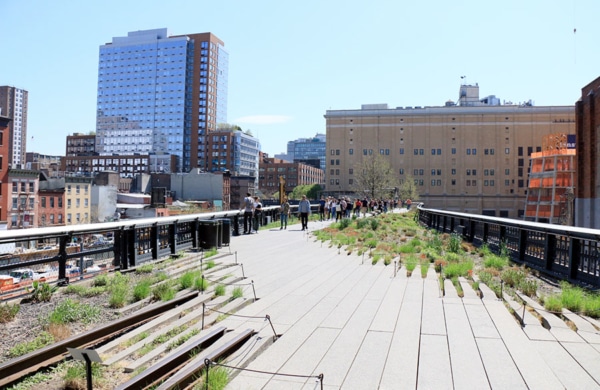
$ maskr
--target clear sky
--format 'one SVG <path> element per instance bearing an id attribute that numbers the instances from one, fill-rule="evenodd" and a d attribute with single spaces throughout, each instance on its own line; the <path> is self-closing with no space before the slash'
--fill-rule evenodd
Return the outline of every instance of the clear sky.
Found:
<path id="1" fill-rule="evenodd" d="M 0 84 L 29 90 L 28 139 L 27 151 L 64 156 L 67 134 L 95 131 L 97 76 L 99 46 L 132 31 L 167 27 L 170 35 L 212 32 L 224 42 L 229 55 L 228 122 L 249 130 L 260 139 L 263 150 L 272 156 L 286 150 L 287 141 L 326 132 L 324 115 L 328 109 L 360 109 L 361 104 L 387 103 L 391 106 L 438 106 L 450 99 L 456 101 L 462 75 L 469 84 L 479 83 L 481 97 L 495 95 L 502 100 L 516 102 L 533 101 L 535 105 L 573 105 L 581 95 L 581 89 L 600 75 L 600 0 L 504 0 L 500 1 L 464 0 L 370 0 L 309 0 L 301 2 L 284 1 L 116 0 L 89 1 L 63 0 L 0 0 L 0 51 Z"/>

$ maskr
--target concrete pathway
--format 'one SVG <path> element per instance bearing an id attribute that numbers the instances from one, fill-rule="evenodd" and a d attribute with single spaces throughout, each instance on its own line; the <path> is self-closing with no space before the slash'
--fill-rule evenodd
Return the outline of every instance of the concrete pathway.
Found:
<path id="1" fill-rule="evenodd" d="M 464 298 L 460 298 L 450 282 L 445 297 L 441 296 L 438 280 L 432 268 L 424 280 L 418 271 L 407 277 L 404 267 L 395 274 L 393 266 L 371 265 L 370 259 L 346 252 L 317 241 L 309 232 L 324 227 L 326 223 L 310 222 L 308 232 L 301 231 L 299 225 L 232 238 L 230 247 L 220 251 L 235 253 L 238 262 L 242 263 L 248 281 L 252 280 L 258 300 L 236 314 L 250 317 L 231 316 L 219 324 L 232 329 L 257 328 L 260 337 L 273 337 L 273 332 L 265 316 L 269 315 L 276 333 L 282 335 L 246 367 L 254 371 L 241 371 L 226 389 L 320 389 L 318 375 L 323 374 L 323 389 L 600 389 L 600 332 L 581 316 L 577 321 L 586 321 L 585 334 L 580 335 L 552 320 L 556 327 L 554 332 L 534 323 L 521 328 L 504 303 L 487 294 L 483 300 L 476 296 L 468 283 L 463 280 Z M 252 291 L 246 285 L 245 296 L 252 297 Z M 566 335 L 567 330 L 573 332 L 572 338 Z"/>

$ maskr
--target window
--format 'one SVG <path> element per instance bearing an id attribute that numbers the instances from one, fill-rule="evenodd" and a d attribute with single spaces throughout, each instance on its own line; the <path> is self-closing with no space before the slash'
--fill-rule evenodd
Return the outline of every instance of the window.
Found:
<path id="1" fill-rule="evenodd" d="M 456 169 L 451 169 L 451 173 L 452 175 L 456 175 Z"/>
<path id="2" fill-rule="evenodd" d="M 456 185 L 456 180 L 454 179 L 451 180 L 451 185 L 454 185 L 452 186 Z"/>
<path id="3" fill-rule="evenodd" d="M 71 199 L 67 199 L 67 208 L 71 208 Z"/>
<path id="4" fill-rule="evenodd" d="M 399 174 L 402 175 L 404 174 L 404 169 L 402 168 L 399 169 Z"/>
<path id="5" fill-rule="evenodd" d="M 510 148 L 505 148 L 505 154 L 510 154 Z"/>
<path id="6" fill-rule="evenodd" d="M 35 183 L 31 182 L 29 184 L 29 192 L 32 193 L 34 192 L 34 184 Z"/>
<path id="7" fill-rule="evenodd" d="M 419 149 L 419 155 L 424 155 L 424 149 Z"/>
<path id="8" fill-rule="evenodd" d="M 452 148 L 451 150 L 451 154 L 455 155 L 456 153 L 456 148 Z"/>
<path id="9" fill-rule="evenodd" d="M 336 149 L 335 154 L 339 156 L 340 154 L 340 150 L 338 149 Z"/>
<path id="10" fill-rule="evenodd" d="M 368 155 L 368 150 L 367 149 L 363 149 L 363 155 Z"/>
<path id="11" fill-rule="evenodd" d="M 12 192 L 14 193 L 18 193 L 18 184 L 17 182 L 13 182 L 12 185 Z"/>
<path id="12" fill-rule="evenodd" d="M 330 175 L 334 175 L 335 170 L 334 169 L 330 169 Z"/>
<path id="13" fill-rule="evenodd" d="M 353 179 L 349 179 L 349 183 L 347 184 L 352 185 L 353 185 Z"/>
<path id="14" fill-rule="evenodd" d="M 46 207 L 46 197 L 42 197 L 41 200 L 41 207 L 44 208 Z"/>
<path id="15" fill-rule="evenodd" d="M 340 160 L 338 159 L 336 159 L 336 161 L 335 165 L 339 165 L 338 166 L 340 165 Z"/>
<path id="16" fill-rule="evenodd" d="M 349 168 L 349 175 L 353 175 L 353 168 Z"/>
<path id="17" fill-rule="evenodd" d="M 418 155 L 419 151 L 418 153 L 418 149 L 414 149 L 414 155 Z"/>
<path id="18" fill-rule="evenodd" d="M 399 150 L 399 154 L 402 155 L 404 154 L 404 148 L 400 148 Z"/>
<path id="19" fill-rule="evenodd" d="M 331 160 L 330 161 L 330 165 L 335 165 L 335 160 L 333 159 Z"/>
<path id="20" fill-rule="evenodd" d="M 54 203 L 55 198 L 53 197 L 49 197 L 49 200 L 50 208 L 54 208 L 55 206 L 55 201 Z"/>
<path id="21" fill-rule="evenodd" d="M 349 155 L 353 155 L 353 150 L 351 147 L 349 150 Z"/>
<path id="22" fill-rule="evenodd" d="M 333 149 L 331 149 L 330 152 L 331 155 L 335 155 L 335 150 Z"/>
<path id="23" fill-rule="evenodd" d="M 60 197 L 58 197 L 58 207 L 61 208 L 63 207 L 63 199 Z"/>
<path id="24" fill-rule="evenodd" d="M 415 176 L 419 175 L 418 174 L 418 169 L 414 169 L 413 174 Z"/>

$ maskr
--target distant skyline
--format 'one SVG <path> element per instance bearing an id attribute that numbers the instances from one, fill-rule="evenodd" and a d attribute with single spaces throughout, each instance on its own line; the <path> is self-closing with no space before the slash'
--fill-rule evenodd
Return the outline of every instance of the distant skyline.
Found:
<path id="1" fill-rule="evenodd" d="M 140 1 L 77 2 L 62 0 L 52 2 L 3 0 L 0 4 L 4 34 L 2 40 L 3 59 L 0 63 L 0 84 L 25 89 L 29 94 L 27 151 L 53 155 L 64 155 L 67 134 L 95 132 L 98 55 L 100 46 L 131 31 L 164 28 L 172 35 L 212 32 L 222 40 L 229 55 L 228 122 L 250 131 L 260 140 L 263 150 L 271 156 L 285 152 L 288 141 L 325 132 L 325 112 L 329 109 L 360 109 L 361 104 L 386 103 L 390 106 L 441 106 L 448 100 L 457 101 L 460 83 L 479 84 L 481 97 L 496 95 L 501 101 L 524 102 L 531 99 L 536 106 L 573 105 L 581 95 L 581 88 L 600 75 L 598 47 L 600 2 L 596 0 L 545 0 L 486 2 L 471 0 L 455 1 L 403 2 L 395 0 L 377 0 L 367 3 L 355 0 L 310 1 L 301 3 L 266 1 L 248 2 Z"/>

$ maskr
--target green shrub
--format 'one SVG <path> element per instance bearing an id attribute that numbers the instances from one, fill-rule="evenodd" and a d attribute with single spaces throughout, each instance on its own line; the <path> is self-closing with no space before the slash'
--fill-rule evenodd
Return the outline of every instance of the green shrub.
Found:
<path id="1" fill-rule="evenodd" d="M 409 244 L 404 244 L 399 247 L 399 252 L 405 254 L 411 254 L 416 252 L 415 249 L 415 247 Z"/>
<path id="2" fill-rule="evenodd" d="M 578 312 L 582 310 L 585 293 L 581 288 L 572 286 L 566 282 L 561 282 L 562 293 L 561 294 L 561 302 L 564 307 L 571 311 Z"/>
<path id="3" fill-rule="evenodd" d="M 81 297 L 90 297 L 100 295 L 106 291 L 106 286 L 100 286 L 86 287 L 82 285 L 76 284 L 69 284 L 64 291 L 64 292 L 69 294 L 73 294 L 77 295 Z"/>
<path id="4" fill-rule="evenodd" d="M 200 272 L 198 271 L 189 271 L 185 273 L 179 278 L 179 281 L 180 287 L 183 291 L 183 289 L 187 289 L 193 287 L 194 283 L 194 281 L 198 276 L 199 278 Z"/>
<path id="5" fill-rule="evenodd" d="M 505 284 L 509 286 L 514 288 L 520 286 L 524 282 L 525 278 L 525 273 L 518 268 L 508 268 L 502 272 L 501 277 Z"/>
<path id="6" fill-rule="evenodd" d="M 418 261 L 417 257 L 413 255 L 408 255 L 405 261 L 405 264 L 407 271 L 411 272 L 414 271 L 414 270 L 419 262 Z"/>
<path id="7" fill-rule="evenodd" d="M 370 248 L 374 248 L 377 247 L 378 241 L 377 239 L 371 239 L 367 241 L 366 240 L 365 245 Z"/>
<path id="8" fill-rule="evenodd" d="M 92 323 L 99 317 L 101 309 L 99 307 L 87 304 L 83 304 L 77 301 L 67 298 L 59 304 L 56 307 L 49 315 L 47 319 L 50 324 L 66 324 L 76 322 L 81 322 L 85 324 Z"/>
<path id="9" fill-rule="evenodd" d="M 108 275 L 104 274 L 103 274 L 96 276 L 93 281 L 93 285 L 96 286 L 104 286 L 108 285 L 108 279 L 109 281 Z"/>
<path id="10" fill-rule="evenodd" d="M 422 262 L 421 265 L 421 274 L 422 278 L 426 278 L 428 273 L 429 267 L 429 262 Z"/>
<path id="11" fill-rule="evenodd" d="M 14 320 L 20 309 L 20 305 L 16 304 L 12 304 L 4 303 L 5 304 L 0 304 L 0 323 L 7 323 L 13 320 Z"/>
<path id="12" fill-rule="evenodd" d="M 350 225 L 351 221 L 352 220 L 344 218 L 339 222 L 338 227 L 339 230 L 343 230 L 347 228 Z"/>
<path id="13" fill-rule="evenodd" d="M 135 272 L 137 273 L 135 274 L 141 274 L 152 273 L 152 272 L 154 268 L 153 264 L 145 264 L 136 268 Z"/>
<path id="14" fill-rule="evenodd" d="M 47 283 L 34 280 L 32 284 L 31 294 L 31 298 L 33 302 L 48 302 L 51 300 L 52 296 L 57 289 L 58 288 Z"/>
<path id="15" fill-rule="evenodd" d="M 557 313 L 561 313 L 563 306 L 561 301 L 561 297 L 557 295 L 550 295 L 552 296 L 545 297 L 543 302 L 546 309 L 546 310 Z"/>
<path id="16" fill-rule="evenodd" d="M 370 228 L 373 230 L 377 230 L 379 226 L 380 223 L 378 219 L 373 219 L 375 218 L 371 219 L 370 220 Z"/>
<path id="17" fill-rule="evenodd" d="M 524 279 L 519 283 L 518 288 L 526 295 L 531 297 L 535 297 L 537 292 L 538 285 L 537 281 Z"/>
<path id="18" fill-rule="evenodd" d="M 167 283 L 163 283 L 154 287 L 152 291 L 154 300 L 167 301 L 168 301 L 174 298 L 176 294 L 175 290 Z"/>
<path id="19" fill-rule="evenodd" d="M 216 248 L 212 248 L 209 250 L 204 252 L 204 257 L 207 258 L 214 256 L 218 253 Z"/>
<path id="20" fill-rule="evenodd" d="M 443 270 L 445 277 L 449 279 L 455 278 L 461 276 L 465 277 L 468 276 L 469 272 L 473 270 L 473 261 L 464 261 L 466 262 L 453 263 L 449 263 Z"/>
<path id="21" fill-rule="evenodd" d="M 42 331 L 33 341 L 20 343 L 9 349 L 8 353 L 8 357 L 12 358 L 24 355 L 33 351 L 35 351 L 53 343 L 54 339 L 52 335 L 48 332 Z"/>
<path id="22" fill-rule="evenodd" d="M 600 318 L 600 295 L 594 294 L 586 297 L 584 301 L 583 307 L 582 309 L 584 314 L 589 316 L 593 318 Z"/>
<path id="23" fill-rule="evenodd" d="M 87 367 L 85 362 L 77 361 L 73 361 L 69 363 L 67 368 L 63 377 L 65 388 L 72 389 L 83 389 L 87 388 Z M 91 369 L 92 367 L 92 382 L 93 388 L 102 388 L 104 383 L 103 374 L 104 368 L 100 363 L 92 362 Z"/>
<path id="24" fill-rule="evenodd" d="M 239 286 L 237 286 L 233 288 L 232 293 L 232 298 L 235 299 L 243 297 L 243 289 Z"/>
<path id="25" fill-rule="evenodd" d="M 504 257 L 497 256 L 497 255 L 492 254 L 490 255 L 484 256 L 484 260 L 483 262 L 485 267 L 488 268 L 494 268 L 500 270 L 501 270 L 508 265 L 508 259 Z"/>
<path id="26" fill-rule="evenodd" d="M 455 263 L 460 262 L 461 258 L 462 257 L 458 254 L 453 252 L 450 252 L 445 254 L 445 260 L 450 263 Z"/>
<path id="27" fill-rule="evenodd" d="M 150 295 L 152 291 L 151 288 L 151 284 L 152 284 L 150 279 L 141 279 L 134 287 L 132 297 L 133 297 L 133 301 L 136 302 L 142 300 L 146 298 Z"/>
<path id="28" fill-rule="evenodd" d="M 215 263 L 214 260 L 209 260 L 206 264 L 206 269 L 210 269 L 215 267 Z"/>
<path id="29" fill-rule="evenodd" d="M 120 308 L 124 307 L 128 299 L 128 291 L 129 293 L 128 285 L 118 284 L 113 287 L 110 292 L 109 301 L 109 306 L 112 308 Z"/>
<path id="30" fill-rule="evenodd" d="M 209 285 L 207 280 L 201 277 L 199 277 L 194 280 L 194 289 L 200 291 L 206 291 Z"/>
<path id="31" fill-rule="evenodd" d="M 448 243 L 448 251 L 452 253 L 459 253 L 461 250 L 462 238 L 463 237 L 456 233 L 454 233 L 450 235 Z"/>
<path id="32" fill-rule="evenodd" d="M 226 289 L 224 285 L 222 284 L 218 284 L 220 285 L 215 286 L 215 288 L 214 292 L 216 296 L 221 296 L 225 295 L 225 291 Z"/>
<path id="33" fill-rule="evenodd" d="M 356 225 L 357 229 L 362 229 L 367 225 L 368 221 L 367 219 L 361 218 L 363 219 L 360 218 L 356 219 Z"/>

